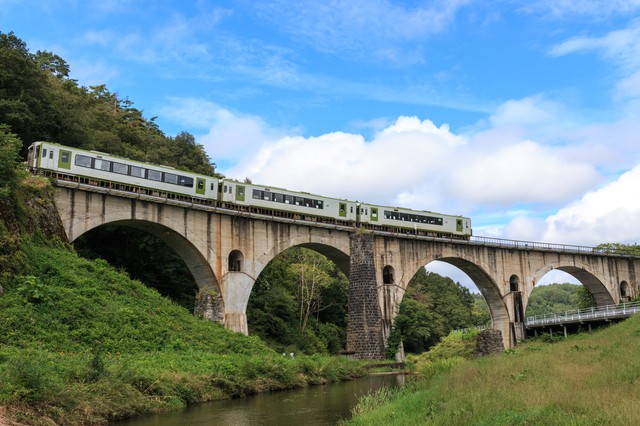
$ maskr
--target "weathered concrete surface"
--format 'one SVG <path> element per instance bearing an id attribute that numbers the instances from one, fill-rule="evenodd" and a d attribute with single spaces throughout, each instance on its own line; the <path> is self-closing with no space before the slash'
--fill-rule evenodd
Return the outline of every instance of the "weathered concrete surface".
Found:
<path id="1" fill-rule="evenodd" d="M 628 298 L 637 296 L 640 260 L 620 257 L 498 247 L 461 241 L 437 241 L 400 235 L 394 236 L 355 232 L 337 227 L 324 227 L 263 216 L 258 218 L 246 214 L 176 203 L 162 203 L 59 186 L 56 191 L 55 202 L 67 236 L 71 242 L 92 229 L 107 224 L 118 224 L 143 229 L 161 238 L 181 255 L 201 290 L 209 287 L 220 293 L 224 313 L 218 316 L 227 328 L 247 334 L 246 307 L 255 281 L 270 261 L 288 248 L 302 246 L 318 251 L 334 261 L 345 274 L 350 274 L 348 348 L 358 357 L 379 358 L 384 352 L 385 343 L 409 282 L 418 269 L 435 260 L 446 262 L 461 269 L 472 279 L 487 301 L 494 328 L 501 331 L 505 347 L 512 347 L 522 336 L 522 319 L 531 291 L 543 275 L 553 269 L 563 270 L 579 279 L 595 297 L 599 305 L 619 302 L 622 282 Z M 232 251 L 236 255 L 233 259 L 237 266 L 230 267 Z"/>

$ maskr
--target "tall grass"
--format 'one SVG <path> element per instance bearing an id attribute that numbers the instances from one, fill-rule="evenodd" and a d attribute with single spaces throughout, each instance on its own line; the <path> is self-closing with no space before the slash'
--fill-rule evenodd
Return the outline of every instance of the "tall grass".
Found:
<path id="1" fill-rule="evenodd" d="M 616 425 L 640 424 L 640 412 L 634 408 L 640 406 L 640 317 L 634 317 L 597 333 L 576 335 L 553 344 L 536 341 L 525 343 L 504 353 L 460 363 L 449 369 L 443 369 L 428 380 L 421 381 L 409 392 L 403 392 L 386 399 L 386 403 L 353 418 L 349 423 L 355 425 L 405 425 L 410 424 L 461 425 L 532 425 L 537 424 Z"/>
<path id="2" fill-rule="evenodd" d="M 289 358 L 275 352 L 259 339 L 231 332 L 216 324 L 197 318 L 153 290 L 115 270 L 103 261 L 91 261 L 79 257 L 65 247 L 26 242 L 22 246 L 26 266 L 5 288 L 0 300 L 0 404 L 9 407 L 15 418 L 24 424 L 45 424 L 52 421 L 58 424 L 105 424 L 113 420 L 138 414 L 171 409 L 197 402 L 302 386 L 307 384 L 342 380 L 364 374 L 360 364 L 343 359 L 316 356 Z"/>

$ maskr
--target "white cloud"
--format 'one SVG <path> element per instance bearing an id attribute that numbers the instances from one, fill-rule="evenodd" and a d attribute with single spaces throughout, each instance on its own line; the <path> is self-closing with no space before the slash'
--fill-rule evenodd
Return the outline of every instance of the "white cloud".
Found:
<path id="1" fill-rule="evenodd" d="M 466 166 L 455 169 L 448 180 L 452 195 L 461 197 L 474 203 L 506 205 L 510 205 L 515 202 L 526 203 L 558 203 L 572 198 L 594 185 L 598 180 L 598 174 L 590 164 L 577 162 L 565 157 L 557 150 L 539 145 L 531 141 L 522 141 L 515 144 L 502 147 L 496 150 L 488 151 L 483 150 L 471 151 L 461 159 Z"/>
<path id="2" fill-rule="evenodd" d="M 601 37 L 577 37 L 569 39 L 552 47 L 549 53 L 554 56 L 559 56 L 595 50 L 601 52 L 616 63 L 625 68 L 635 69 L 640 66 L 640 20 L 636 20 L 630 24 L 628 28 L 612 31 Z"/>
<path id="3" fill-rule="evenodd" d="M 600 177 L 594 167 L 583 161 L 577 161 L 566 155 L 563 148 L 544 146 L 530 140 L 512 139 L 509 132 L 504 140 L 495 140 L 485 143 L 483 134 L 467 135 L 454 134 L 446 125 L 438 126 L 428 120 L 422 121 L 415 117 L 401 117 L 379 132 L 369 142 L 360 134 L 337 132 L 309 138 L 299 137 L 288 137 L 264 144 L 262 148 L 227 171 L 227 175 L 242 178 L 248 176 L 255 182 L 364 201 L 455 213 L 464 213 L 480 206 L 509 207 L 527 203 L 557 205 L 576 198 L 597 183 Z"/>
<path id="4" fill-rule="evenodd" d="M 545 231 L 541 238 L 545 241 L 563 243 L 594 245 L 606 242 L 635 242 L 640 241 L 640 197 L 637 196 L 640 185 L 640 165 L 622 175 L 615 181 L 598 190 L 587 193 L 578 201 L 561 209 L 555 214 L 547 218 Z"/>
<path id="5" fill-rule="evenodd" d="M 263 120 L 258 117 L 235 113 L 212 102 L 194 98 L 179 98 L 173 97 L 169 99 L 169 104 L 162 109 L 162 114 L 174 121 L 196 129 L 202 129 L 206 132 L 197 136 L 198 143 L 202 144 L 214 162 L 223 163 L 234 163 L 239 159 L 252 154 L 249 152 L 259 150 L 261 146 L 274 142 L 282 136 L 281 132 L 268 126 Z"/>

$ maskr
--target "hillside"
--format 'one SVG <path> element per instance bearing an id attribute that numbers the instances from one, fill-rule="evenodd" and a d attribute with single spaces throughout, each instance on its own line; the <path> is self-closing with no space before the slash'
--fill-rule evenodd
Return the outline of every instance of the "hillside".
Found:
<path id="1" fill-rule="evenodd" d="M 640 371 L 638 360 L 640 349 L 640 315 L 592 334 L 580 334 L 552 343 L 545 343 L 540 340 L 529 341 L 515 348 L 493 356 L 465 361 L 460 358 L 448 365 L 441 365 L 440 371 L 427 381 L 419 381 L 398 391 L 381 393 L 356 409 L 358 414 L 348 425 L 465 424 L 502 425 L 548 424 L 599 425 L 623 425 L 640 424 L 640 415 L 635 409 L 640 403 Z"/>
<path id="2" fill-rule="evenodd" d="M 363 374 L 358 365 L 345 359 L 315 356 L 290 358 L 275 352 L 259 339 L 231 332 L 218 325 L 195 317 L 187 310 L 101 260 L 89 260 L 79 256 L 59 238 L 60 232 L 49 196 L 52 190 L 48 182 L 39 178 L 28 177 L 16 181 L 8 195 L 1 197 L 0 260 L 0 411 L 21 424 L 105 424 L 116 419 L 144 413 L 178 408 L 196 402 L 345 379 Z M 8 419 L 0 420 L 0 424 L 10 423 Z"/>

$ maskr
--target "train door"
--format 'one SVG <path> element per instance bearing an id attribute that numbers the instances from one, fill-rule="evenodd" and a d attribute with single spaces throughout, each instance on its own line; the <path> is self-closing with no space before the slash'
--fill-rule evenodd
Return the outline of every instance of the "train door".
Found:
<path id="1" fill-rule="evenodd" d="M 71 151 L 61 149 L 59 152 L 58 159 L 58 168 L 61 169 L 65 169 L 69 170 L 71 167 Z"/>
<path id="2" fill-rule="evenodd" d="M 340 202 L 339 205 L 339 216 L 342 217 L 346 217 L 347 215 L 347 204 L 343 202 Z"/>
<path id="3" fill-rule="evenodd" d="M 377 222 L 378 220 L 378 208 L 372 207 L 371 210 L 371 221 L 373 222 Z"/>
<path id="4" fill-rule="evenodd" d="M 245 200 L 245 186 L 239 185 L 237 185 L 236 189 L 235 200 L 238 201 L 244 202 Z"/>
<path id="5" fill-rule="evenodd" d="M 460 233 L 463 232 L 463 220 L 461 219 L 456 219 L 456 231 Z"/>
<path id="6" fill-rule="evenodd" d="M 200 195 L 205 195 L 206 183 L 205 179 L 203 178 L 197 177 L 196 180 L 196 193 Z"/>

